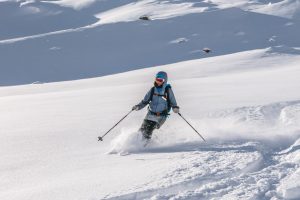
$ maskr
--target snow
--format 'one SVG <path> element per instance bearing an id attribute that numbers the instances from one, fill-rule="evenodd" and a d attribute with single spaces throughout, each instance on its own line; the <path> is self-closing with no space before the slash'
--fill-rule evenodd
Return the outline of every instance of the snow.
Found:
<path id="1" fill-rule="evenodd" d="M 153 0 L 147 0 L 145 1 L 140 1 L 109 10 L 102 13 L 95 14 L 95 17 L 100 18 L 99 22 L 82 27 L 71 29 L 62 30 L 35 35 L 5 40 L 0 41 L 3 44 L 10 43 L 48 36 L 53 35 L 72 32 L 82 31 L 86 29 L 94 28 L 101 25 L 120 22 L 125 22 L 136 21 L 142 16 L 146 14 L 151 16 L 151 19 L 165 19 L 172 18 L 189 14 L 194 13 L 200 13 L 206 10 L 206 8 L 199 7 L 193 7 L 194 3 L 184 3 L 172 4 L 165 1 L 161 2 Z M 52 3 L 67 6 L 71 5 L 78 9 L 84 6 L 87 6 L 95 0 L 88 0 L 79 1 L 69 0 L 64 1 L 41 1 L 47 3 Z M 31 6 L 28 6 L 23 9 L 27 11 L 25 12 L 36 13 L 40 12 L 39 8 Z M 33 2 L 28 2 L 25 4 L 20 4 L 20 6 L 25 5 L 32 3 Z"/>
<path id="2" fill-rule="evenodd" d="M 227 1 L 225 0 L 207 0 L 206 2 L 215 4 L 218 8 L 223 9 L 235 7 L 241 8 L 241 9 L 249 11 L 254 12 L 281 17 L 291 19 L 299 19 L 300 7 L 300 1 L 298 0 L 276 0 L 264 1 L 236 0 Z"/>
<path id="3" fill-rule="evenodd" d="M 300 64 L 299 26 L 297 10 L 298 1 L 258 1 L 236 0 L 230 2 L 222 0 L 160 1 L 149 0 L 139 1 L 122 0 L 106 1 L 73 1 L 69 0 L 51 1 L 0 1 L 0 21 L 8 25 L 6 30 L 0 30 L 0 51 L 1 55 L 0 84 L 5 86 L 0 87 L 0 200 L 26 200 L 107 199 L 114 200 L 141 199 L 156 200 L 243 199 L 264 200 L 300 199 Z M 182 114 L 201 134 L 207 142 L 203 141 L 181 117 L 172 113 L 161 129 L 155 130 L 151 142 L 145 147 L 138 130 L 148 109 L 133 111 L 101 141 L 97 140 L 125 115 L 141 100 L 152 85 L 155 74 L 162 70 L 167 72 Z M 142 15 L 150 15 L 150 22 L 137 19 Z M 212 53 L 206 54 L 201 50 L 205 47 L 211 49 Z M 22 22 L 20 27 L 14 26 L 15 22 Z M 26 12 L 33 8 L 40 12 Z"/>
<path id="4" fill-rule="evenodd" d="M 0 88 L 1 116 L 1 176 L 1 199 L 180 199 L 235 199 L 290 198 L 297 197 L 298 185 L 293 183 L 298 174 L 299 160 L 298 140 L 299 134 L 299 92 L 299 80 L 298 55 L 273 54 L 268 48 L 218 57 L 189 61 L 86 80 Z M 166 70 L 169 74 L 171 83 L 184 116 L 198 129 L 208 142 L 204 143 L 198 135 L 178 116 L 172 114 L 161 130 L 156 131 L 152 142 L 145 148 L 137 144 L 139 140 L 137 132 L 146 110 L 133 113 L 99 143 L 96 138 L 101 135 L 129 111 L 132 105 L 139 101 L 150 86 L 154 75 L 158 70 Z M 229 65 L 231 69 L 225 70 Z"/>
<path id="5" fill-rule="evenodd" d="M 233 0 L 229 1 L 223 0 L 205 0 L 205 2 L 210 3 L 211 3 L 215 4 L 218 8 L 223 9 L 234 7 L 243 7 L 248 4 L 254 2 L 252 2 L 248 0 Z"/>
<path id="6" fill-rule="evenodd" d="M 273 15 L 291 19 L 296 18 L 296 19 L 300 19 L 300 1 L 298 0 L 286 0 L 271 4 L 260 6 L 257 8 L 253 10 L 253 11 L 261 13 Z"/>
<path id="7" fill-rule="evenodd" d="M 299 168 L 297 169 L 292 172 L 281 181 L 279 186 L 277 190 L 281 194 L 284 199 L 299 199 L 300 197 L 300 172 Z M 285 162 L 290 163 L 294 163 L 298 165 L 298 168 L 300 163 L 300 157 L 297 151 L 300 149 L 300 140 L 299 138 L 296 142 L 287 149 L 279 153 L 282 155 L 286 155 L 285 159 L 284 157 Z"/>
<path id="8" fill-rule="evenodd" d="M 113 1 L 96 1 L 87 7 L 77 10 L 57 4 L 43 1 L 28 2 L 20 1 L 3 2 L 0 6 L 0 21 L 6 28 L 0 30 L 0 46 L 1 62 L 0 85 L 4 86 L 24 84 L 30 84 L 37 81 L 46 82 L 62 81 L 96 77 L 150 67 L 209 57 L 224 55 L 245 51 L 268 48 L 278 52 L 299 54 L 295 47 L 300 47 L 299 33 L 299 21 L 295 18 L 283 18 L 268 14 L 261 14 L 254 11 L 260 7 L 236 7 L 220 8 L 214 2 L 198 1 L 159 1 L 149 0 L 143 1 L 115 0 Z M 25 11 L 32 8 L 39 9 L 40 13 L 32 13 Z M 148 14 L 151 20 L 147 21 L 138 18 Z M 203 53 L 204 48 L 212 49 L 211 53 Z M 60 51 L 53 51 L 51 47 L 60 47 Z M 265 3 L 255 4 L 262 7 Z M 14 59 L 16 54 L 21 59 Z M 28 72 L 23 74 L 24 68 Z M 86 52 L 83 57 L 82 52 Z"/>
<path id="9" fill-rule="evenodd" d="M 64 0 L 52 1 L 44 0 L 46 1 L 41 1 L 43 2 L 56 4 L 67 7 L 70 7 L 77 10 L 80 10 L 87 7 L 91 6 L 96 0 Z"/>
<path id="10" fill-rule="evenodd" d="M 299 182 L 300 175 L 300 171 L 299 168 L 296 172 L 291 175 L 283 182 L 281 186 L 280 191 L 285 199 L 299 199 L 300 197 L 300 180 Z"/>
<path id="11" fill-rule="evenodd" d="M 99 24 L 104 24 L 122 22 L 136 21 L 139 17 L 145 15 L 150 16 L 150 18 L 154 20 L 157 19 L 166 19 L 176 17 L 193 13 L 200 13 L 206 10 L 206 7 L 193 7 L 194 3 L 184 3 L 172 4 L 167 1 L 146 0 L 140 1 L 123 6 L 101 13 L 97 14 L 96 17 L 100 19 Z"/>

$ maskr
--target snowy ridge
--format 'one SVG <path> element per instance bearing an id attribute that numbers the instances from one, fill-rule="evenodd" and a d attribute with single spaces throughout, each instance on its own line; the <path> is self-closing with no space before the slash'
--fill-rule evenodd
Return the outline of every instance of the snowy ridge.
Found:
<path id="1" fill-rule="evenodd" d="M 195 3 L 181 3 L 173 4 L 167 1 L 162 1 L 162 2 L 154 0 L 143 0 L 145 1 L 140 1 L 116 8 L 103 13 L 96 14 L 96 17 L 100 19 L 99 25 L 111 23 L 124 22 L 136 21 L 139 17 L 144 16 L 149 16 L 151 20 L 166 19 L 194 13 L 199 13 L 203 12 L 208 9 L 205 7 L 193 7 Z"/>
<path id="2" fill-rule="evenodd" d="M 276 0 L 264 1 L 260 0 L 256 1 L 242 0 L 227 1 L 225 0 L 207 0 L 206 2 L 212 3 L 216 4 L 217 7 L 221 9 L 234 7 L 238 7 L 249 11 L 265 14 L 277 16 L 290 19 L 298 19 L 299 21 L 300 14 L 299 16 L 300 10 L 300 1 L 298 0 Z"/>
<path id="3" fill-rule="evenodd" d="M 42 2 L 57 4 L 63 6 L 69 7 L 79 10 L 90 6 L 97 0 L 63 0 L 51 1 L 45 0 Z"/>
<path id="4" fill-rule="evenodd" d="M 146 0 L 134 3 L 123 6 L 101 13 L 95 14 L 95 17 L 99 18 L 98 22 L 84 26 L 70 29 L 61 30 L 40 34 L 23 37 L 15 38 L 4 40 L 0 40 L 0 44 L 9 44 L 17 42 L 24 41 L 30 39 L 35 39 L 54 35 L 63 34 L 82 31 L 89 29 L 94 28 L 101 25 L 120 22 L 124 22 L 137 21 L 140 16 L 146 15 L 150 15 L 152 20 L 159 19 L 166 19 L 194 13 L 200 13 L 206 10 L 206 7 L 201 8 L 193 7 L 194 3 L 188 3 L 172 4 L 168 2 L 159 2 L 155 0 Z M 93 3 L 95 0 L 85 1 L 87 0 L 79 1 L 70 1 L 41 1 L 47 3 L 52 3 L 61 5 L 65 6 L 69 6 L 73 5 L 75 9 L 81 8 Z M 21 3 L 19 7 L 34 3 L 34 2 Z M 39 10 L 39 8 L 32 6 L 26 8 Z"/>
<path id="5" fill-rule="evenodd" d="M 277 2 L 274 3 L 270 2 L 266 5 L 259 6 L 256 8 L 251 11 L 273 15 L 287 18 L 292 19 L 300 19 L 300 2 L 299 0 L 293 1 L 295 0 L 285 0 Z"/>

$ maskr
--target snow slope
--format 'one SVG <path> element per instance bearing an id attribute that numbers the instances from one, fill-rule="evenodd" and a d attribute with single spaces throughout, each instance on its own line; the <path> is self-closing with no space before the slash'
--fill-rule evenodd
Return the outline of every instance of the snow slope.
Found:
<path id="1" fill-rule="evenodd" d="M 119 200 L 136 199 L 163 200 L 236 199 L 267 200 L 300 199 L 300 79 L 299 0 L 187 0 L 143 0 L 139 1 L 125 0 L 0 0 L 0 87 L 0 200 L 95 200 L 102 199 Z M 102 135 L 130 110 L 132 106 L 139 102 L 152 85 L 154 75 L 160 70 L 167 71 L 183 116 L 206 138 L 206 143 L 178 116 L 173 113 L 161 129 L 155 131 L 152 142 L 144 148 L 138 130 L 147 111 L 133 112 L 100 143 L 96 138 Z M 142 22 L 138 17 L 148 15 L 151 20 Z M 206 47 L 213 50 L 208 55 L 201 50 Z"/>
<path id="2" fill-rule="evenodd" d="M 58 83 L 38 84 L 0 88 L 1 120 L 0 133 L 0 200 L 25 200 L 106 199 L 179 199 L 183 200 L 202 199 L 300 199 L 299 169 L 300 161 L 299 141 L 300 135 L 300 82 L 299 55 L 293 54 L 275 53 L 279 49 L 267 48 L 208 58 L 182 62 L 91 79 Z M 183 115 L 196 127 L 207 140 L 205 144 L 179 116 L 172 114 L 164 126 L 154 134 L 153 140 L 146 149 L 140 146 L 137 131 L 147 110 L 134 112 L 99 143 L 96 136 L 100 136 L 129 111 L 132 106 L 141 100 L 147 90 L 151 87 L 154 75 L 159 70 L 167 71 Z"/>
<path id="3" fill-rule="evenodd" d="M 129 0 L 104 0 L 94 1 L 88 0 L 28 1 L 10 0 L 0 2 L 0 86 L 49 82 L 70 80 L 95 77 L 166 64 L 245 51 L 271 47 L 276 50 L 277 46 L 286 53 L 300 53 L 292 49 L 300 46 L 299 34 L 298 1 L 273 1 L 272 5 L 262 1 L 250 1 L 240 0 L 232 1 L 214 0 L 210 1 L 198 0 L 189 1 L 177 0 L 162 1 L 154 0 L 133 1 Z M 148 15 L 151 20 L 145 21 L 139 20 L 139 16 Z M 202 51 L 203 47 L 212 49 L 212 53 L 207 54 Z M 278 13 L 278 6 L 282 11 Z"/>
<path id="4" fill-rule="evenodd" d="M 300 18 L 300 1 L 298 0 L 268 0 L 270 1 L 260 0 L 253 1 L 245 0 L 235 0 L 231 1 L 221 0 L 207 0 L 207 2 L 213 3 L 217 5 L 217 7 L 222 8 L 238 7 L 243 9 L 244 10 L 255 12 L 259 13 L 272 15 L 290 19 L 295 19 L 299 20 Z"/>

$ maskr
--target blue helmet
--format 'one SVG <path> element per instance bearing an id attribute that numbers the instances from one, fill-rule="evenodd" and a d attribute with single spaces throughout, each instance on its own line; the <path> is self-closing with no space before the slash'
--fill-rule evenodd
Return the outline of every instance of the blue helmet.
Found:
<path id="1" fill-rule="evenodd" d="M 167 83 L 168 79 L 167 73 L 163 71 L 161 71 L 156 74 L 156 78 L 161 78 L 165 80 L 164 82 Z"/>

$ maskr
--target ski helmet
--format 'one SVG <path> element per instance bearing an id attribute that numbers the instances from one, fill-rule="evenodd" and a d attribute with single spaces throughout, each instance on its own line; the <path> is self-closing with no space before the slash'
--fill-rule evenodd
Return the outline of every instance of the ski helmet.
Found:
<path id="1" fill-rule="evenodd" d="M 162 71 L 161 71 L 156 74 L 156 78 L 159 78 L 164 79 L 165 84 L 168 80 L 168 77 L 166 72 Z"/>

